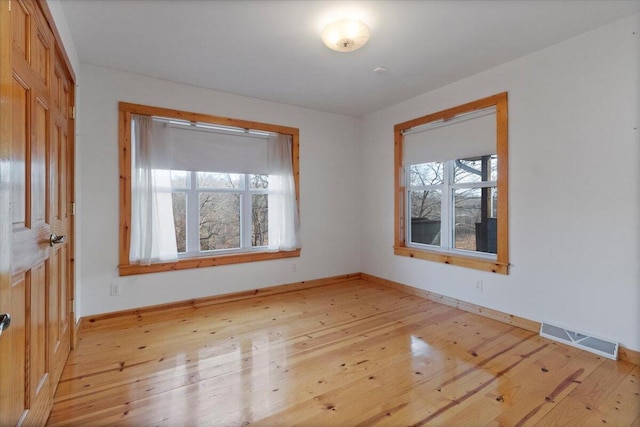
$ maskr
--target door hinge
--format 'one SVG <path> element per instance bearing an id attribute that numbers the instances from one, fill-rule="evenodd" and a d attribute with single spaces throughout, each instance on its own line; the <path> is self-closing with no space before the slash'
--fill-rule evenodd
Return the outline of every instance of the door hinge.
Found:
<path id="1" fill-rule="evenodd" d="M 10 0 L 8 2 L 8 11 L 11 12 L 12 10 L 12 1 Z"/>
<path id="2" fill-rule="evenodd" d="M 76 108 L 77 107 L 73 106 L 71 107 L 70 108 L 70 115 L 71 119 L 76 119 Z"/>
<path id="3" fill-rule="evenodd" d="M 76 206 L 75 202 L 72 202 L 71 205 L 71 215 L 74 216 L 76 215 Z"/>

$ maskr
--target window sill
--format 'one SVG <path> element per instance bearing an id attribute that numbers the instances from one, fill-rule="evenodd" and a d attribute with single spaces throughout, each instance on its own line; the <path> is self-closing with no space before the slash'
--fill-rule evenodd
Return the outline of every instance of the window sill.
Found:
<path id="1" fill-rule="evenodd" d="M 300 257 L 301 248 L 291 251 L 265 252 L 256 252 L 222 255 L 211 257 L 188 258 L 170 262 L 163 262 L 146 265 L 128 264 L 119 266 L 119 272 L 120 276 L 124 276 L 159 272 L 174 271 L 198 268 L 251 262 L 294 257 Z"/>
<path id="2" fill-rule="evenodd" d="M 509 263 L 502 263 L 495 260 L 477 257 L 465 256 L 426 250 L 401 246 L 394 246 L 394 254 L 396 255 L 427 260 L 490 272 L 501 274 L 508 274 Z"/>

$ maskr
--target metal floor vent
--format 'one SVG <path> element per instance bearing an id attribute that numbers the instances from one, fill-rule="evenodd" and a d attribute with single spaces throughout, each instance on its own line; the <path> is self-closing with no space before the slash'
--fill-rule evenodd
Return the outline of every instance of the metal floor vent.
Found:
<path id="1" fill-rule="evenodd" d="M 617 361 L 618 351 L 618 343 L 595 337 L 543 322 L 541 325 L 540 335 L 547 338 L 600 355 Z"/>

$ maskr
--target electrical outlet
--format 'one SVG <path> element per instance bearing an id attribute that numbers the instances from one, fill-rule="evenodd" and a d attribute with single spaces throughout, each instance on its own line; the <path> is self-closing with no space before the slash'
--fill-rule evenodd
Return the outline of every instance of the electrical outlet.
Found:
<path id="1" fill-rule="evenodd" d="M 292 263 L 292 266 L 291 271 L 293 272 L 297 272 L 297 263 L 293 262 L 295 263 Z"/>
<path id="2" fill-rule="evenodd" d="M 120 294 L 120 286 L 121 285 L 112 283 L 110 286 L 110 295 L 113 296 L 119 296 Z"/>
<path id="3" fill-rule="evenodd" d="M 477 280 L 475 284 L 476 289 L 480 292 L 483 292 L 483 281 L 481 280 Z"/>

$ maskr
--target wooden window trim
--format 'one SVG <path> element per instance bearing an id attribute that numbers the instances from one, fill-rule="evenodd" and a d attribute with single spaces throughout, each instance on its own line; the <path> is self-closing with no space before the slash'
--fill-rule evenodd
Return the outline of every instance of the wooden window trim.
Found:
<path id="1" fill-rule="evenodd" d="M 129 259 L 131 231 L 131 114 L 168 117 L 192 121 L 278 133 L 292 136 L 292 162 L 296 194 L 296 199 L 299 208 L 299 129 L 290 127 L 223 117 L 123 102 L 119 102 L 119 140 L 120 212 L 119 233 L 120 237 L 119 252 L 119 274 L 122 276 L 197 268 L 294 257 L 300 257 L 301 249 L 289 251 L 257 251 L 179 259 L 175 261 L 154 263 L 150 265 L 130 264 Z"/>
<path id="2" fill-rule="evenodd" d="M 508 274 L 509 266 L 508 209 L 508 106 L 507 91 L 495 95 L 394 125 L 394 186 L 395 190 L 394 207 L 394 254 L 396 255 L 422 259 L 502 274 Z M 457 115 L 487 108 L 492 106 L 496 107 L 496 127 L 497 131 L 496 146 L 496 152 L 498 156 L 498 178 L 497 182 L 498 196 L 497 252 L 495 260 L 457 254 L 407 246 L 406 237 L 405 211 L 406 207 L 406 188 L 402 178 L 403 174 L 402 160 L 403 154 L 403 131 L 432 122 L 439 120 L 449 120 Z"/>

